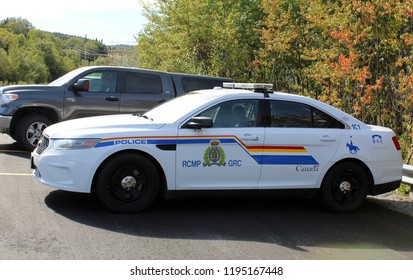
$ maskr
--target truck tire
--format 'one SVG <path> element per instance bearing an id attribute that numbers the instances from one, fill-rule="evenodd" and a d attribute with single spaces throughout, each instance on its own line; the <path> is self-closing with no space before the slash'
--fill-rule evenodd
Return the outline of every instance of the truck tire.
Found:
<path id="1" fill-rule="evenodd" d="M 34 113 L 27 116 L 21 119 L 17 125 L 15 134 L 15 138 L 19 146 L 23 149 L 29 151 L 33 151 L 36 147 L 42 135 L 44 129 L 53 123 L 46 117 L 38 113 Z"/>

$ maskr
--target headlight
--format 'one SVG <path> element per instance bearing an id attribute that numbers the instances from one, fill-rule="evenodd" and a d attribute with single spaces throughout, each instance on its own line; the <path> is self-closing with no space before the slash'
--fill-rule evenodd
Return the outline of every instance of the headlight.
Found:
<path id="1" fill-rule="evenodd" d="M 0 106 L 6 106 L 10 103 L 18 99 L 18 95 L 16 94 L 0 94 Z"/>
<path id="2" fill-rule="evenodd" d="M 54 140 L 53 145 L 54 149 L 59 150 L 70 150 L 83 149 L 87 149 L 95 147 L 100 141 L 102 139 L 88 138 L 82 138 L 80 139 L 58 139 Z"/>

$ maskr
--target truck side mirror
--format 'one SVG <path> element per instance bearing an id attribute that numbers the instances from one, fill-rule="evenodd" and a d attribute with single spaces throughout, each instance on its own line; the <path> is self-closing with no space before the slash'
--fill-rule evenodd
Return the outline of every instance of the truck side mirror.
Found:
<path id="1" fill-rule="evenodd" d="M 89 89 L 90 83 L 88 79 L 79 79 L 74 85 L 74 90 L 76 93 L 80 91 L 89 91 Z"/>

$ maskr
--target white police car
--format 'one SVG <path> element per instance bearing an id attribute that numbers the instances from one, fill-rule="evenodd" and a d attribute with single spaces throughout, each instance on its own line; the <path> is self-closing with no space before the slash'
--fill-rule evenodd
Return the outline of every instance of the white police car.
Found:
<path id="1" fill-rule="evenodd" d="M 172 100 L 157 107 L 142 115 L 118 115 L 95 117 L 62 122 L 48 127 L 44 132 L 44 137 L 32 155 L 32 164 L 36 178 L 46 185 L 59 189 L 77 192 L 95 192 L 104 205 L 116 212 L 137 212 L 149 207 L 158 195 L 169 198 L 198 194 L 224 193 L 249 194 L 256 192 L 278 193 L 288 191 L 293 193 L 316 194 L 329 209 L 339 212 L 354 211 L 362 205 L 368 195 L 375 195 L 396 189 L 400 184 L 402 173 L 402 160 L 399 143 L 393 131 L 383 127 L 368 125 L 335 108 L 318 101 L 301 96 L 281 93 L 267 93 L 266 85 L 229 84 L 225 86 L 259 88 L 258 92 L 241 89 L 218 89 L 198 91 Z"/>

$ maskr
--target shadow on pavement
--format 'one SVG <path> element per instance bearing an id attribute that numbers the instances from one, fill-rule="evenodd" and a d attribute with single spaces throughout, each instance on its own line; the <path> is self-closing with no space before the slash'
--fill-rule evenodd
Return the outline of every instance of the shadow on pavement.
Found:
<path id="1" fill-rule="evenodd" d="M 202 240 L 230 240 L 269 243 L 276 244 L 300 251 L 306 251 L 302 247 L 312 246 L 332 248 L 359 248 L 364 245 L 366 249 L 389 248 L 398 251 L 413 251 L 413 218 L 387 209 L 370 202 L 357 212 L 349 214 L 336 214 L 322 209 L 314 200 L 295 198 L 233 198 L 229 199 L 219 198 L 190 199 L 169 201 L 158 200 L 151 208 L 144 212 L 136 214 L 118 214 L 110 212 L 100 204 L 93 195 L 73 193 L 58 190 L 50 193 L 45 199 L 47 206 L 64 217 L 82 224 L 125 234 L 157 238 L 189 239 Z"/>
<path id="2" fill-rule="evenodd" d="M 17 144 L 17 142 L 11 142 L 11 140 L 9 144 L 9 142 L 5 144 L 3 143 L 0 144 L 0 154 L 5 154 L 18 157 L 26 158 L 30 158 L 30 156 L 31 152 L 22 150 Z"/>

